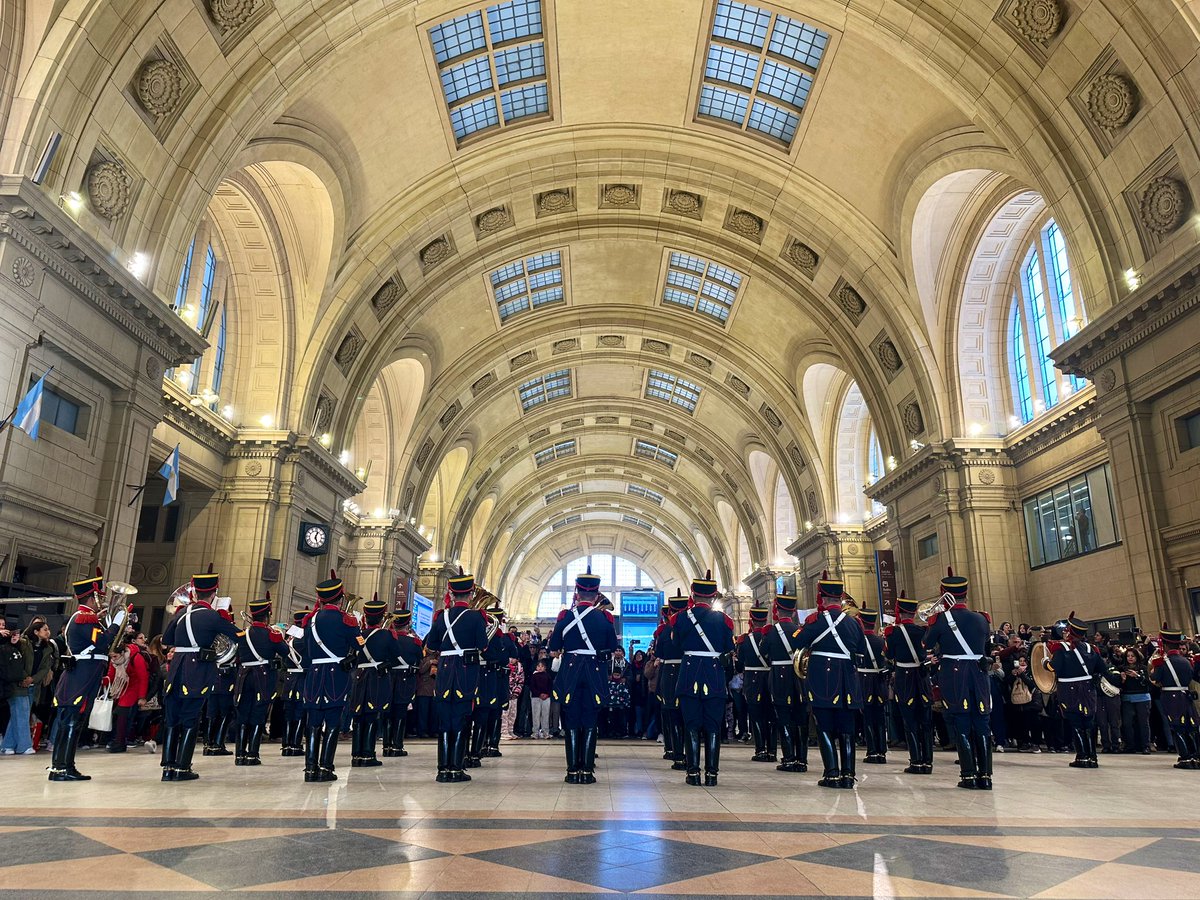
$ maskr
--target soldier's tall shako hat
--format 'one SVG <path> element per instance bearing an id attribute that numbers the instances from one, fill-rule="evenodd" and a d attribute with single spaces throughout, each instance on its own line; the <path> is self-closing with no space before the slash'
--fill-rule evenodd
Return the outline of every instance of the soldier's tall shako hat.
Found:
<path id="1" fill-rule="evenodd" d="M 664 603 L 660 609 L 660 621 L 665 621 L 669 619 L 672 612 L 672 608 L 668 603 Z"/>
<path id="2" fill-rule="evenodd" d="M 777 594 L 774 601 L 776 608 L 781 611 L 792 612 L 796 610 L 798 603 L 798 597 L 788 594 Z"/>
<path id="3" fill-rule="evenodd" d="M 668 607 L 671 612 L 677 612 L 687 608 L 689 598 L 683 596 L 680 589 L 677 588 L 676 595 L 668 598 Z"/>
<path id="4" fill-rule="evenodd" d="M 213 572 L 213 564 L 209 562 L 206 573 L 200 574 L 194 574 L 191 579 L 191 585 L 196 595 L 200 599 L 205 599 L 216 592 L 219 586 L 219 575 Z"/>
<path id="5" fill-rule="evenodd" d="M 941 579 L 941 589 L 943 593 L 948 593 L 952 595 L 956 601 L 965 601 L 969 584 L 968 579 L 964 576 L 956 576 L 952 568 L 948 567 L 946 576 Z"/>
<path id="6" fill-rule="evenodd" d="M 305 607 L 293 612 L 292 616 L 293 622 L 296 626 L 303 626 L 305 620 L 311 611 L 309 608 Z"/>
<path id="7" fill-rule="evenodd" d="M 251 600 L 248 604 L 248 610 L 251 617 L 257 621 L 267 621 L 270 617 L 272 606 L 272 601 L 268 590 L 263 599 Z"/>
<path id="8" fill-rule="evenodd" d="M 907 598 L 905 591 L 902 591 L 897 601 L 897 608 L 900 613 L 908 615 L 915 615 L 920 602 L 918 599 L 913 599 Z"/>
<path id="9" fill-rule="evenodd" d="M 875 610 L 871 610 L 864 607 L 860 609 L 858 617 L 865 630 L 869 632 L 874 630 L 878 622 L 879 612 Z"/>
<path id="10" fill-rule="evenodd" d="M 717 596 L 718 590 L 717 582 L 712 577 L 711 570 L 707 570 L 703 578 L 694 578 L 691 583 L 690 591 L 692 596 L 698 600 L 710 600 Z"/>
<path id="11" fill-rule="evenodd" d="M 1073 636 L 1082 638 L 1087 636 L 1089 632 L 1089 627 L 1087 623 L 1077 618 L 1075 611 L 1072 611 L 1066 619 L 1066 624 L 1068 629 Z"/>
<path id="12" fill-rule="evenodd" d="M 336 571 L 331 569 L 330 578 L 317 584 L 316 589 L 317 598 L 322 604 L 337 604 L 344 595 L 344 585 L 342 580 L 337 576 Z"/>
<path id="13" fill-rule="evenodd" d="M 1160 640 L 1165 644 L 1179 644 L 1183 642 L 1184 638 L 1182 629 L 1171 629 L 1167 622 L 1163 622 L 1160 632 Z"/>
<path id="14" fill-rule="evenodd" d="M 749 617 L 751 621 L 762 623 L 766 621 L 769 615 L 770 610 L 766 607 L 756 606 L 749 609 Z"/>
<path id="15" fill-rule="evenodd" d="M 386 602 L 379 599 L 377 592 L 374 592 L 372 600 L 363 603 L 363 612 L 366 622 L 371 625 L 376 625 L 380 623 L 387 612 L 387 606 Z"/>
<path id="16" fill-rule="evenodd" d="M 830 578 L 828 571 L 823 571 L 817 583 L 817 606 L 822 609 L 828 605 L 839 605 L 842 599 L 844 584 L 841 580 Z"/>
<path id="17" fill-rule="evenodd" d="M 451 594 L 455 595 L 455 599 L 463 599 L 474 593 L 475 587 L 475 580 L 473 575 L 465 574 L 461 566 L 458 568 L 458 575 L 451 577 L 448 581 L 448 588 Z"/>
<path id="18" fill-rule="evenodd" d="M 94 576 L 73 583 L 72 587 L 75 599 L 79 602 L 83 602 L 93 596 L 103 593 L 104 586 L 102 570 L 97 566 Z"/>
<path id="19" fill-rule="evenodd" d="M 590 565 L 585 572 L 577 576 L 575 582 L 575 590 L 580 593 L 595 593 L 599 591 L 601 582 L 601 577 L 592 573 Z"/>
<path id="20" fill-rule="evenodd" d="M 412 616 L 412 611 L 406 607 L 402 607 L 398 606 L 392 616 L 393 625 L 396 627 L 407 627 L 411 624 Z"/>

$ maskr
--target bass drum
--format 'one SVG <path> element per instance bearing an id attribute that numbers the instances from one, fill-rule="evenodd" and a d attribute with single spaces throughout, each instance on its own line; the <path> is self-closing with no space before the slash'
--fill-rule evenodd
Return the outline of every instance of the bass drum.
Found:
<path id="1" fill-rule="evenodd" d="M 1030 667 L 1032 676 L 1039 691 L 1044 695 L 1052 694 L 1056 691 L 1057 678 L 1053 670 L 1047 666 L 1050 658 L 1048 643 L 1040 642 L 1033 646 L 1030 652 Z"/>

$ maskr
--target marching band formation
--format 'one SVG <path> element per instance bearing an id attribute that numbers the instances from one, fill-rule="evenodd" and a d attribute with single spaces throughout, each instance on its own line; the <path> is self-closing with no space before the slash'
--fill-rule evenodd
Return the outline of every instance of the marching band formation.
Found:
<path id="1" fill-rule="evenodd" d="M 713 605 L 719 589 L 710 572 L 664 603 L 650 650 L 663 665 L 658 682 L 665 760 L 684 773 L 687 786 L 717 786 L 730 678 L 740 668 L 756 762 L 776 762 L 781 773 L 807 772 L 810 720 L 815 721 L 823 788 L 853 789 L 857 781 L 856 738 L 860 723 L 866 746 L 863 764 L 886 764 L 889 681 L 900 709 L 909 756 L 906 775 L 932 774 L 934 695 L 946 705 L 943 715 L 958 750 L 960 789 L 993 789 L 987 614 L 968 608 L 968 579 L 948 571 L 936 601 L 897 600 L 894 621 L 879 634 L 879 612 L 861 608 L 827 572 L 817 583 L 817 609 L 799 622 L 797 596 L 782 595 L 749 611 L 749 630 L 734 638 L 735 622 Z M 337 745 L 348 713 L 352 738 L 351 768 L 382 766 L 375 750 L 382 732 L 384 758 L 404 757 L 405 722 L 423 656 L 435 656 L 439 783 L 467 782 L 484 757 L 500 757 L 501 712 L 509 702 L 508 666 L 517 662 L 517 647 L 502 628 L 506 616 L 498 600 L 459 569 L 424 641 L 411 631 L 411 611 L 391 610 L 377 595 L 353 615 L 344 607 L 345 589 L 335 572 L 317 586 L 314 608 L 296 611 L 287 631 L 272 625 L 271 595 L 250 602 L 239 629 L 210 567 L 192 578 L 162 638 L 171 653 L 163 690 L 162 781 L 195 781 L 192 764 L 202 713 L 208 724 L 203 755 L 233 755 L 236 766 L 257 766 L 271 702 L 283 703 L 282 757 L 304 756 L 304 782 L 334 782 Z M 620 645 L 610 604 L 590 569 L 576 578 L 574 603 L 559 614 L 548 644 L 558 668 L 551 697 L 560 705 L 568 784 L 594 784 L 599 713 L 606 701 L 605 665 Z M 108 652 L 121 640 L 131 586 L 104 580 L 99 568 L 95 576 L 73 584 L 78 607 L 65 624 L 66 666 L 56 692 L 51 781 L 89 781 L 75 766 L 75 751 L 108 665 Z M 1071 612 L 1060 635 L 1035 656 L 1036 675 L 1049 683 L 1076 745 L 1073 768 L 1098 768 L 1094 725 L 1103 661 L 1087 641 L 1089 627 Z M 1159 684 L 1182 769 L 1200 769 L 1200 731 L 1188 685 L 1200 677 L 1200 657 L 1185 656 L 1183 633 L 1164 624 L 1150 676 Z M 229 728 L 235 728 L 235 751 L 224 747 Z"/>

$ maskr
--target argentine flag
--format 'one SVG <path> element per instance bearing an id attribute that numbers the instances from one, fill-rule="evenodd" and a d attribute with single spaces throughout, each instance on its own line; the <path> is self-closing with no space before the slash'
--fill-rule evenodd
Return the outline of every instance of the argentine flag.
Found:
<path id="1" fill-rule="evenodd" d="M 26 432 L 32 440 L 37 440 L 39 436 L 45 377 L 50 373 L 48 369 L 20 402 L 14 411 L 11 422 L 13 426 Z"/>
<path id="2" fill-rule="evenodd" d="M 176 500 L 179 484 L 179 445 L 174 449 L 158 472 L 167 482 L 163 503 L 165 507 Z"/>

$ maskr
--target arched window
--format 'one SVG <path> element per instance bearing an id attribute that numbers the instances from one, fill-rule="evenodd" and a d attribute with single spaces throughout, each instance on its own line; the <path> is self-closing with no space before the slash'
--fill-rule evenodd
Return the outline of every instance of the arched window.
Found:
<path id="1" fill-rule="evenodd" d="M 1065 240 L 1055 221 L 1050 219 L 1038 230 L 1036 238 L 1023 257 L 1013 301 L 1009 330 L 1010 362 L 1014 417 L 1023 424 L 1058 404 L 1061 399 L 1084 386 L 1084 382 L 1073 376 L 1064 376 L 1056 369 L 1050 356 L 1051 351 L 1078 331 L 1084 324 L 1082 301 L 1076 295 L 1069 265 Z"/>
<path id="2" fill-rule="evenodd" d="M 798 531 L 794 504 L 789 490 L 781 473 L 777 479 L 774 500 L 774 513 L 776 556 L 783 557 L 787 548 L 796 538 Z"/>
<path id="3" fill-rule="evenodd" d="M 561 610 L 569 605 L 573 597 L 575 578 L 591 567 L 592 572 L 601 577 L 601 590 L 615 605 L 619 605 L 619 592 L 641 589 L 650 590 L 655 588 L 653 578 L 633 562 L 623 557 L 599 554 L 580 557 L 572 561 L 551 576 L 544 588 L 539 601 L 537 615 L 539 619 L 555 619 Z"/>
<path id="4" fill-rule="evenodd" d="M 869 435 L 868 452 L 868 472 L 869 482 L 873 483 L 879 480 L 883 476 L 884 462 L 878 438 L 877 432 L 872 428 Z"/>
<path id="5" fill-rule="evenodd" d="M 221 388 L 225 359 L 227 331 L 227 309 L 223 306 L 221 310 L 219 328 L 215 345 L 215 351 L 211 383 L 211 389 L 214 395 L 219 395 Z M 218 401 L 214 399 L 210 405 L 210 409 L 216 410 Z"/>

